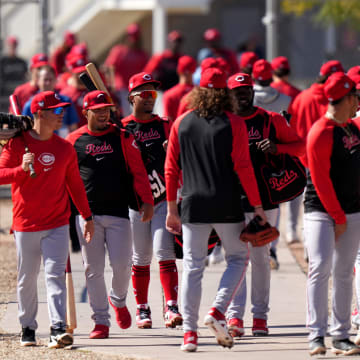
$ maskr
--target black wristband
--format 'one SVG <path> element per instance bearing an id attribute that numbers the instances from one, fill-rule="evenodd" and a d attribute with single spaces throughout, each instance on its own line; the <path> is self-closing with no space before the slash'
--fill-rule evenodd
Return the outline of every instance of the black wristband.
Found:
<path id="1" fill-rule="evenodd" d="M 89 221 L 93 220 L 93 215 L 90 216 L 85 219 L 85 221 Z"/>

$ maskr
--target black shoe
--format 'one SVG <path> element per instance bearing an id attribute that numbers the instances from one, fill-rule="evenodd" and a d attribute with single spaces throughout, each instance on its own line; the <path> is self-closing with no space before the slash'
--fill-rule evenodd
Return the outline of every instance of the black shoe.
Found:
<path id="1" fill-rule="evenodd" d="M 31 329 L 28 327 L 24 328 L 22 328 L 22 333 L 21 340 L 20 342 L 21 346 L 35 346 L 36 344 L 35 334 L 35 330 Z"/>
<path id="2" fill-rule="evenodd" d="M 71 347 L 73 343 L 73 335 L 69 333 L 66 332 L 66 330 L 61 328 L 57 329 L 51 327 L 50 336 L 50 341 L 48 345 L 49 348 L 60 348 Z"/>
<path id="3" fill-rule="evenodd" d="M 326 347 L 324 343 L 324 337 L 320 337 L 322 336 L 314 338 L 309 344 L 310 350 L 310 355 L 325 355 L 326 353 Z"/>
<path id="4" fill-rule="evenodd" d="M 332 343 L 333 347 L 332 348 L 332 352 L 337 355 L 341 354 L 347 356 L 345 355 L 350 355 L 359 354 L 360 352 L 360 347 L 359 347 L 349 339 L 334 340 L 333 338 Z"/>

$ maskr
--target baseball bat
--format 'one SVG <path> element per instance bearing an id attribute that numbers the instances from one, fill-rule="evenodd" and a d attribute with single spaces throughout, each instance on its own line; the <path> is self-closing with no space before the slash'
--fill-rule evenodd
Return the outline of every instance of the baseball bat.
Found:
<path id="1" fill-rule="evenodd" d="M 70 255 L 69 254 L 65 271 L 66 275 L 66 284 L 67 296 L 66 313 L 67 327 L 67 331 L 72 334 L 74 330 L 77 326 L 76 311 L 75 301 L 74 290 L 72 274 L 71 269 Z"/>
<path id="2" fill-rule="evenodd" d="M 13 114 L 18 116 L 21 115 L 20 106 L 19 108 L 18 100 L 16 95 L 11 95 L 9 98 L 10 104 L 10 108 L 13 113 Z M 32 163 L 30 163 L 29 166 L 30 172 L 30 176 L 31 178 L 35 178 L 37 175 L 35 171 Z M 25 147 L 25 152 L 29 154 L 29 150 L 27 144 Z"/>
<path id="3" fill-rule="evenodd" d="M 114 101 L 112 100 L 111 96 L 102 79 L 96 67 L 93 63 L 89 63 L 85 66 L 88 74 L 96 88 L 98 90 L 105 92 L 109 98 L 112 104 L 113 103 L 114 105 Z M 110 107 L 111 113 L 111 121 L 117 126 L 121 128 L 122 126 L 121 122 L 117 119 L 117 117 L 115 113 L 115 104 L 114 107 Z"/>
<path id="4" fill-rule="evenodd" d="M 80 74 L 79 77 L 82 82 L 89 91 L 93 91 L 98 89 L 96 87 L 89 76 L 87 72 L 84 72 Z"/>

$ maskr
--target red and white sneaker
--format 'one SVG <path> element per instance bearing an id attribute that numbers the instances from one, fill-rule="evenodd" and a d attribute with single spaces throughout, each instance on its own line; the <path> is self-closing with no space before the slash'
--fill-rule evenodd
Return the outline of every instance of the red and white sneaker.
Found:
<path id="1" fill-rule="evenodd" d="M 100 324 L 96 324 L 89 336 L 90 339 L 104 339 L 109 337 L 109 327 L 105 325 Z"/>
<path id="2" fill-rule="evenodd" d="M 146 304 L 142 304 L 138 306 L 136 314 L 136 323 L 138 328 L 143 329 L 152 328 L 152 324 L 151 313 L 150 307 Z"/>
<path id="3" fill-rule="evenodd" d="M 115 311 L 115 315 L 116 321 L 118 325 L 121 329 L 126 329 L 130 327 L 131 325 L 131 316 L 126 306 L 122 307 L 116 307 L 111 301 L 110 297 L 109 295 L 108 300 L 110 304 L 114 310 Z"/>
<path id="4" fill-rule="evenodd" d="M 198 337 L 196 332 L 192 331 L 189 331 L 184 334 L 183 344 L 181 346 L 181 350 L 187 352 L 195 352 L 197 349 L 197 341 Z"/>
<path id="5" fill-rule="evenodd" d="M 178 325 L 182 325 L 183 320 L 182 316 L 179 311 L 178 306 L 178 305 L 174 304 L 176 305 L 167 305 L 166 307 L 164 316 L 166 329 L 167 328 L 174 328 Z"/>
<path id="6" fill-rule="evenodd" d="M 229 333 L 227 328 L 225 316 L 219 311 L 214 307 L 210 309 L 210 310 L 206 316 L 205 315 L 204 323 L 215 336 L 217 341 L 220 346 L 231 348 L 233 345 L 233 339 Z"/>
<path id="7" fill-rule="evenodd" d="M 267 321 L 264 319 L 253 318 L 253 325 L 252 330 L 253 336 L 267 336 L 269 332 L 267 325 Z"/>
<path id="8" fill-rule="evenodd" d="M 228 328 L 228 331 L 233 338 L 238 338 L 242 337 L 245 333 L 244 329 L 243 320 L 238 318 L 233 318 L 229 319 L 227 324 Z"/>

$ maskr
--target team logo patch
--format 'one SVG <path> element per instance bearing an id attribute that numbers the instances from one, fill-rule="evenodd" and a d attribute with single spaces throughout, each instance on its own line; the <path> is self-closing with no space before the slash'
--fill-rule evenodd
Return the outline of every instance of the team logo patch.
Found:
<path id="1" fill-rule="evenodd" d="M 61 100 L 60 99 L 59 95 L 55 93 L 55 95 L 54 95 L 57 100 Z"/>
<path id="2" fill-rule="evenodd" d="M 212 83 L 208 83 L 208 88 L 213 88 L 214 85 Z"/>
<path id="3" fill-rule="evenodd" d="M 348 89 L 350 86 L 350 85 L 347 81 L 344 85 L 344 88 Z"/>
<path id="4" fill-rule="evenodd" d="M 55 160 L 55 156 L 53 154 L 49 153 L 42 153 L 38 158 L 39 161 L 42 165 L 47 166 L 54 164 Z"/>
<path id="5" fill-rule="evenodd" d="M 244 76 L 240 75 L 236 77 L 235 80 L 239 82 L 245 81 L 243 80 L 245 79 Z"/>
<path id="6" fill-rule="evenodd" d="M 40 101 L 39 103 L 38 101 L 38 105 L 41 107 L 45 106 L 44 105 L 44 101 Z"/>
<path id="7" fill-rule="evenodd" d="M 152 80 L 152 76 L 149 74 L 145 74 L 143 77 L 144 80 Z"/>

